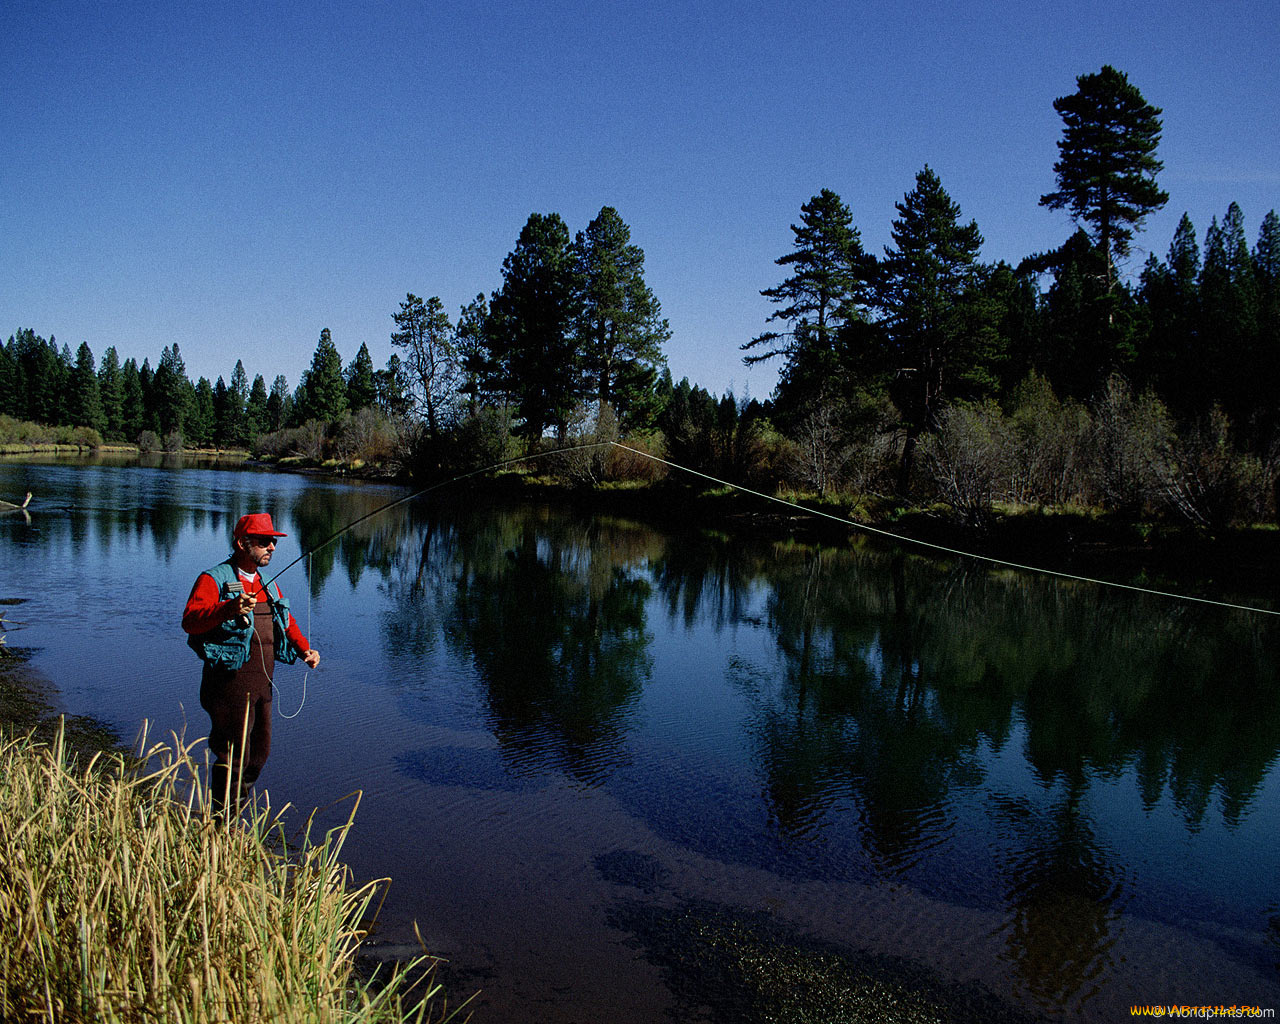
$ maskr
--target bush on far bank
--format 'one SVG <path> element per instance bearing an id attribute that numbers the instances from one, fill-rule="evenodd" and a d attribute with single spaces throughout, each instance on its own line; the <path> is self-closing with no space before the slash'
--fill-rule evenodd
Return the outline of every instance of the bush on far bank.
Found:
<path id="1" fill-rule="evenodd" d="M 251 448 L 253 457 L 271 461 L 298 459 L 319 465 L 331 460 L 351 465 L 368 465 L 395 471 L 402 466 L 407 441 L 413 430 L 403 419 L 390 416 L 378 409 L 367 407 L 354 412 L 346 411 L 335 421 L 327 422 L 311 419 L 302 425 L 260 435 L 255 440 Z"/>
<path id="2" fill-rule="evenodd" d="M 50 426 L 28 421 L 21 421 L 7 415 L 0 415 L 0 445 L 31 448 L 52 445 L 93 450 L 102 446 L 104 442 L 99 432 L 91 427 L 62 425 Z"/>

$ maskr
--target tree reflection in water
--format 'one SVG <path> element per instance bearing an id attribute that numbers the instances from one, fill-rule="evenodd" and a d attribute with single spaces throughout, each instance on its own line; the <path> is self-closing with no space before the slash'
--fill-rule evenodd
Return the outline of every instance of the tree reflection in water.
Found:
<path id="1" fill-rule="evenodd" d="M 488 723 L 510 772 L 525 776 L 557 771 L 586 786 L 607 786 L 627 754 L 653 664 L 652 635 L 659 623 L 718 636 L 743 627 L 770 636 L 774 661 L 740 653 L 720 661 L 730 686 L 725 693 L 745 706 L 745 743 L 779 844 L 792 851 L 816 850 L 832 838 L 857 851 L 856 874 L 914 884 L 949 900 L 998 905 L 1007 958 L 1033 998 L 1049 1006 L 1087 997 L 1121 930 L 1122 910 L 1135 891 L 1132 865 L 1098 836 L 1086 799 L 1096 786 L 1132 778 L 1148 812 L 1168 797 L 1191 835 L 1218 809 L 1224 826 L 1234 828 L 1250 814 L 1280 741 L 1275 626 L 1261 617 L 972 564 L 884 554 L 859 541 L 835 550 L 791 543 L 755 544 L 709 534 L 663 535 L 638 526 L 532 508 L 489 509 L 465 502 L 449 507 L 439 503 L 363 527 L 313 570 L 313 588 L 340 558 L 354 587 L 363 571 L 377 571 L 392 602 L 381 624 L 388 650 L 421 657 L 441 645 L 474 667 Z M 1009 754 L 1027 766 L 1032 793 L 1013 791 L 992 775 L 995 759 Z M 292 512 L 307 536 L 329 529 L 332 516 L 300 503 Z M 687 804 L 691 831 L 707 794 L 697 792 Z M 721 821 L 737 813 L 727 805 L 715 809 Z M 746 849 L 754 839 L 744 832 L 732 839 Z"/>

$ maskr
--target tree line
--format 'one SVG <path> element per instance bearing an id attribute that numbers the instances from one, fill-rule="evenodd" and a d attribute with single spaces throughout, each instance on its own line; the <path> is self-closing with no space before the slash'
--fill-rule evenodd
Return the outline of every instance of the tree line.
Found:
<path id="1" fill-rule="evenodd" d="M 269 390 L 261 373 L 250 382 L 243 360 L 237 360 L 228 383 L 221 375 L 214 384 L 203 376 L 193 383 L 188 376 L 178 343 L 165 347 L 154 370 L 149 360 L 121 359 L 114 346 L 107 349 L 98 363 L 86 342 L 73 354 L 66 343 L 59 347 L 55 338 L 44 339 L 28 328 L 19 331 L 0 347 L 0 415 L 32 423 L 86 428 L 105 442 L 143 443 L 144 447 L 251 447 L 260 436 L 314 419 L 333 420 L 345 410 L 378 407 L 394 415 L 407 410 L 398 358 L 393 356 L 384 370 L 375 370 L 366 344 L 345 369 L 326 328 L 322 333 L 311 366 L 292 392 L 284 375 L 277 375 Z"/>
<path id="2" fill-rule="evenodd" d="M 1063 123 L 1052 190 L 1039 203 L 1069 212 L 1078 230 L 1058 247 L 1016 263 L 981 261 L 982 235 L 927 164 L 899 204 L 884 253 L 867 252 L 849 206 L 828 188 L 801 205 L 790 250 L 776 260 L 785 278 L 760 293 L 774 305 L 763 332 L 742 344 L 744 362 L 777 361 L 780 381 L 768 401 L 744 402 L 671 379 L 662 350 L 672 333 L 644 276 L 644 255 L 617 211 L 607 206 L 576 236 L 557 213 L 532 213 L 502 265 L 500 287 L 465 304 L 452 321 L 440 299 L 409 294 L 392 315 L 394 356 L 375 372 L 365 345 L 345 369 L 326 328 L 296 391 L 278 376 L 270 389 L 237 363 L 229 384 L 187 380 L 176 343 L 165 349 L 154 372 L 108 351 L 97 368 L 86 344 L 74 355 L 25 331 L 0 348 L 0 412 L 20 418 L 85 425 L 112 439 L 152 434 L 173 444 L 243 444 L 316 455 L 392 425 L 391 445 L 412 445 L 417 461 L 439 465 L 510 454 L 516 447 L 585 432 L 624 434 L 694 468 L 765 485 L 941 498 L 976 519 L 995 501 L 1097 503 L 1134 509 L 1159 499 L 1199 523 L 1241 514 L 1240 496 L 1249 489 L 1252 512 L 1270 507 L 1280 454 L 1280 399 L 1269 385 L 1280 363 L 1280 219 L 1270 210 L 1250 248 L 1242 210 L 1234 203 L 1199 237 L 1184 214 L 1164 260 L 1152 254 L 1132 281 L 1121 272 L 1146 218 L 1169 200 L 1157 183 L 1162 110 L 1149 104 L 1124 73 L 1107 66 L 1076 78 L 1076 92 L 1053 101 Z"/>

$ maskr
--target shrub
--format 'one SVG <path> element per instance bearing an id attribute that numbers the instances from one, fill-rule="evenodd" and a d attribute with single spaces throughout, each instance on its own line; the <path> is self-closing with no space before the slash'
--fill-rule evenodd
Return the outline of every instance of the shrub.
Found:
<path id="1" fill-rule="evenodd" d="M 343 461 L 385 465 L 396 460 L 401 440 L 401 430 L 399 424 L 390 418 L 382 411 L 373 407 L 364 407 L 354 413 L 346 412 L 336 425 L 333 447 L 334 454 Z"/>
<path id="2" fill-rule="evenodd" d="M 1229 419 L 1220 408 L 1216 407 L 1210 413 L 1198 419 L 1176 434 L 1165 435 L 1154 469 L 1154 475 L 1165 506 L 1191 524 L 1206 529 L 1219 528 L 1242 516 L 1249 502 L 1245 496 L 1252 491 L 1256 508 L 1259 496 L 1265 496 L 1265 479 L 1260 460 L 1236 453 L 1231 441 Z"/>
<path id="3" fill-rule="evenodd" d="M 668 467 L 658 460 L 664 457 L 664 442 L 661 432 L 655 432 L 632 435 L 620 440 L 627 448 L 611 447 L 608 452 L 605 473 L 607 480 L 655 482 L 666 478 L 669 472 Z"/>
<path id="4" fill-rule="evenodd" d="M 1007 492 L 1012 431 L 996 402 L 989 400 L 978 404 L 959 403 L 945 408 L 940 413 L 938 431 L 926 439 L 923 447 L 924 461 L 941 499 L 953 508 L 966 524 L 982 527 L 990 523 L 996 497 Z"/>
<path id="5" fill-rule="evenodd" d="M 1022 504 L 1056 505 L 1088 501 L 1088 470 L 1092 424 L 1088 411 L 1077 402 L 1059 400 L 1046 378 L 1033 373 L 1015 388 L 1011 397 L 1009 418 L 1012 429 L 1014 449 L 1009 468 L 1008 496 L 1010 500 Z"/>
<path id="6" fill-rule="evenodd" d="M 464 419 L 454 431 L 456 439 L 456 453 L 455 460 L 458 468 L 473 469 L 495 465 L 516 457 L 520 454 L 520 447 L 512 431 L 514 415 L 512 409 L 505 407 L 490 407 L 481 409 Z"/>
<path id="7" fill-rule="evenodd" d="M 1163 403 L 1150 391 L 1135 398 L 1127 382 L 1117 374 L 1108 379 L 1094 404 L 1092 449 L 1094 453 L 1091 487 L 1107 507 L 1129 514 L 1136 514 L 1148 509 L 1159 496 L 1158 467 L 1170 442 L 1173 429 L 1172 419 Z"/>
<path id="8" fill-rule="evenodd" d="M 160 440 L 156 434 L 149 430 L 142 430 L 138 436 L 137 441 L 137 446 L 140 452 L 147 453 L 155 451 L 161 447 Z"/>

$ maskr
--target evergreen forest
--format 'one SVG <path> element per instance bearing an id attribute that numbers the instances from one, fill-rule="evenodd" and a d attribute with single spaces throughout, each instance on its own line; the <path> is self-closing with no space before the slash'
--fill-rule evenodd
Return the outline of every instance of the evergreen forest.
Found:
<path id="1" fill-rule="evenodd" d="M 0 347 L 0 442 L 131 443 L 144 449 L 243 448 L 262 456 L 368 463 L 436 473 L 475 467 L 574 439 L 617 439 L 707 474 L 773 491 L 784 489 L 874 506 L 941 502 L 966 522 L 982 525 L 1002 507 L 1076 507 L 1133 516 L 1163 515 L 1204 529 L 1276 519 L 1280 449 L 1280 218 L 1269 210 L 1251 238 L 1244 211 L 1232 201 L 1200 231 L 1184 213 L 1162 259 L 1157 242 L 1139 269 L 1133 259 L 1134 238 L 1169 196 L 1159 187 L 1161 115 L 1122 71 L 1106 66 L 1076 79 L 1076 92 L 1053 101 L 1062 124 L 1052 190 L 1039 204 L 1068 212 L 1076 230 L 1056 248 L 1011 263 L 982 261 L 983 236 L 928 165 L 898 203 L 884 252 L 867 252 L 850 206 L 825 187 L 802 203 L 774 282 L 760 282 L 772 309 L 758 336 L 742 342 L 743 360 L 777 365 L 778 386 L 765 402 L 713 395 L 687 380 L 673 381 L 663 354 L 672 332 L 644 273 L 644 255 L 618 211 L 608 206 L 576 234 L 557 213 L 532 213 L 502 265 L 500 287 L 467 303 L 452 320 L 440 299 L 409 294 L 389 316 L 394 355 L 378 370 L 364 343 L 345 364 L 327 327 L 299 384 L 265 379 L 237 360 L 227 378 L 189 380 L 176 340 L 154 365 L 108 348 L 98 360 L 86 341 L 76 351 L 24 328 Z M 579 480 L 654 476 L 654 464 L 616 453 L 562 463 Z"/>

